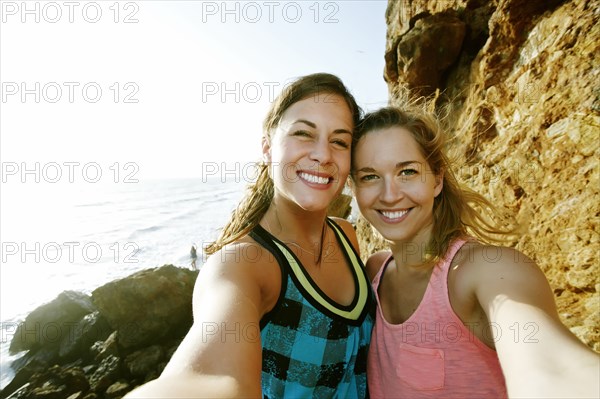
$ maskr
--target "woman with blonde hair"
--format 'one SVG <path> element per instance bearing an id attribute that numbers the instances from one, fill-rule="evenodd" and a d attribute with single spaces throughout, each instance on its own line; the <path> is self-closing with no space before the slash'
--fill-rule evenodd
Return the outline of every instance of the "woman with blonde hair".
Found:
<path id="1" fill-rule="evenodd" d="M 515 232 L 503 226 L 493 205 L 482 196 L 459 185 L 446 155 L 444 133 L 432 115 L 416 107 L 397 108 L 389 107 L 366 115 L 355 131 L 352 164 L 353 188 L 361 213 L 389 244 L 389 250 L 373 254 L 367 262 L 367 269 L 377 299 L 378 307 L 368 359 L 369 394 L 373 398 L 433 398 L 574 397 L 599 397 L 599 357 L 576 338 L 560 321 L 549 284 L 541 270 L 528 258 L 514 249 L 491 245 Z"/>
<path id="2" fill-rule="evenodd" d="M 357 240 L 352 226 L 345 220 L 326 217 L 328 206 L 341 193 L 349 174 L 353 131 L 362 114 L 353 97 L 338 78 L 329 74 L 315 74 L 300 78 L 285 88 L 271 108 L 265 120 L 262 142 L 264 164 L 260 168 L 259 176 L 217 240 L 205 249 L 210 256 L 198 275 L 193 301 L 194 324 L 160 377 L 133 392 L 129 397 L 176 397 L 361 398 L 366 396 L 366 358 L 372 325 L 371 311 L 374 301 L 366 274 L 357 252 Z"/>

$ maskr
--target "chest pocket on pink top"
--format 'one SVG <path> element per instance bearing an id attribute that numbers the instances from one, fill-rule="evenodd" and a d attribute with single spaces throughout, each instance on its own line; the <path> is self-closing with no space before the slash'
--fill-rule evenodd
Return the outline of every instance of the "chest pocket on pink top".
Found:
<path id="1" fill-rule="evenodd" d="M 444 387 L 445 372 L 444 361 L 444 354 L 443 350 L 437 349 L 422 348 L 402 343 L 399 348 L 399 354 L 396 365 L 396 374 L 403 384 L 417 390 L 438 390 Z"/>

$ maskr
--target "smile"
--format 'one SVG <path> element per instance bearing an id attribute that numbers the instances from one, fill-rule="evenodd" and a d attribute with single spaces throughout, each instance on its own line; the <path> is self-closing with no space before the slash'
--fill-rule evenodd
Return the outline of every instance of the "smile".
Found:
<path id="1" fill-rule="evenodd" d="M 410 209 L 405 209 L 403 210 L 388 211 L 386 210 L 378 210 L 377 212 L 381 214 L 384 218 L 384 220 L 388 221 L 389 222 L 396 222 L 404 219 L 405 216 L 409 213 Z"/>
<path id="2" fill-rule="evenodd" d="M 310 183 L 314 184 L 325 185 L 329 184 L 332 179 L 331 177 L 319 176 L 315 175 L 305 172 L 298 172 L 298 176 L 302 179 Z"/>

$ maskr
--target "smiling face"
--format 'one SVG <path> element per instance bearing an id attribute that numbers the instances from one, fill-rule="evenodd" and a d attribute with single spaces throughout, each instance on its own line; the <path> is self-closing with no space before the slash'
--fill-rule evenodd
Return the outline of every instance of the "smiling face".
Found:
<path id="1" fill-rule="evenodd" d="M 353 121 L 352 114 L 345 100 L 341 96 L 325 93 L 321 93 L 294 103 L 284 112 L 271 138 L 263 140 L 263 153 L 267 162 L 271 163 L 271 174 L 275 188 L 274 201 L 291 203 L 305 210 L 314 211 L 324 211 L 343 188 L 350 170 L 350 148 L 352 140 Z"/>
<path id="2" fill-rule="evenodd" d="M 443 185 L 441 176 L 436 176 L 421 151 L 420 147 L 408 130 L 398 126 L 368 132 L 359 140 L 354 151 L 353 168 L 353 188 L 361 213 L 386 239 L 395 243 L 408 243 L 425 244 L 429 241 L 433 219 L 433 209 L 434 199 L 441 191 Z"/>

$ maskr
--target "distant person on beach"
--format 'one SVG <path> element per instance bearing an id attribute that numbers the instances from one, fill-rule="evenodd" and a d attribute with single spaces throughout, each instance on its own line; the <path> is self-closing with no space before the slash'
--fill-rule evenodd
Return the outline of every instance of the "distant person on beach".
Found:
<path id="1" fill-rule="evenodd" d="M 193 244 L 190 250 L 190 257 L 191 263 L 190 265 L 192 270 L 197 270 L 197 264 L 196 266 L 197 258 L 197 248 L 195 244 Z"/>
<path id="2" fill-rule="evenodd" d="M 258 177 L 217 240 L 205 249 L 210 256 L 200 270 L 193 298 L 194 324 L 159 378 L 132 392 L 128 397 L 169 397 L 362 398 L 366 396 L 366 357 L 371 334 L 374 299 L 365 270 L 357 252 L 357 241 L 352 225 L 344 219 L 327 218 L 328 205 L 341 193 L 349 174 L 353 130 L 362 113 L 353 97 L 337 77 L 327 74 L 315 74 L 300 78 L 285 88 L 273 104 L 265 120 L 262 142 L 263 160 Z"/>
<path id="3" fill-rule="evenodd" d="M 368 382 L 370 398 L 502 398 L 506 397 L 549 398 L 600 397 L 600 357 L 576 338 L 560 321 L 549 285 L 543 273 L 533 261 L 514 249 L 486 244 L 514 234 L 515 230 L 491 221 L 498 211 L 482 196 L 457 184 L 445 151 L 444 134 L 434 117 L 420 109 L 407 106 L 404 110 L 389 107 L 366 115 L 355 131 L 352 164 L 352 185 L 361 213 L 388 242 L 391 250 L 372 254 L 367 263 L 367 270 L 377 297 L 378 307 L 368 359 Z"/>

